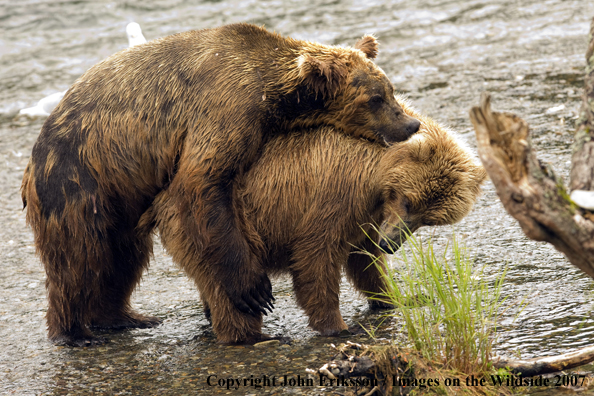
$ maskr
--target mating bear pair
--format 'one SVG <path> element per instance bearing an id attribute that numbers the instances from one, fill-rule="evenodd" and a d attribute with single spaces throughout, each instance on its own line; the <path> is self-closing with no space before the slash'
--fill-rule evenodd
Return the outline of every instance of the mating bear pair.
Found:
<path id="1" fill-rule="evenodd" d="M 309 317 L 309 325 L 324 335 L 336 335 L 347 327 L 339 312 L 339 287 L 343 268 L 357 290 L 369 297 L 387 288 L 373 258 L 383 254 L 378 245 L 380 239 L 374 226 L 386 222 L 383 228 L 389 240 L 396 244 L 401 243 L 406 232 L 413 232 L 421 226 L 452 224 L 462 219 L 472 208 L 486 174 L 454 136 L 427 117 L 421 116 L 403 102 L 404 112 L 422 121 L 420 131 L 408 140 L 385 148 L 368 141 L 350 137 L 326 127 L 274 138 L 266 144 L 260 157 L 236 185 L 234 199 L 244 210 L 247 225 L 261 238 L 258 255 L 267 273 L 291 273 L 296 301 Z M 262 316 L 248 315 L 237 310 L 221 289 L 220 283 L 182 225 L 187 214 L 179 210 L 170 192 L 166 190 L 157 196 L 141 225 L 150 225 L 145 232 L 151 231 L 155 222 L 164 245 L 173 258 L 195 281 L 200 293 L 206 313 L 210 318 L 218 340 L 225 343 L 254 342 L 261 339 Z M 382 307 L 378 301 L 371 299 L 370 304 Z"/>
<path id="2" fill-rule="evenodd" d="M 271 308 L 271 285 L 262 260 L 265 245 L 246 217 L 243 200 L 237 198 L 245 173 L 260 154 L 262 147 L 275 136 L 295 131 L 307 133 L 306 129 L 326 125 L 349 135 L 377 141 L 376 146 L 405 140 L 419 129 L 419 121 L 405 114 L 394 98 L 393 89 L 384 73 L 370 60 L 377 54 L 377 42 L 367 35 L 351 49 L 327 46 L 282 37 L 252 25 L 241 24 L 171 36 L 122 51 L 93 67 L 74 84 L 44 124 L 23 179 L 22 196 L 35 237 L 36 248 L 46 268 L 49 305 L 47 319 L 50 339 L 59 344 L 86 345 L 104 342 L 92 334 L 89 327 L 110 328 L 145 327 L 157 324 L 160 319 L 137 314 L 130 309 L 130 296 L 148 263 L 152 247 L 150 215 L 157 196 L 166 190 L 170 207 L 179 213 L 177 226 L 186 238 L 185 251 L 196 254 L 195 269 L 183 264 L 191 277 L 200 270 L 210 275 L 222 300 L 245 322 L 259 323 L 265 308 Z M 234 335 L 220 339 L 242 341 Z M 212 309 L 218 301 L 209 300 Z"/>

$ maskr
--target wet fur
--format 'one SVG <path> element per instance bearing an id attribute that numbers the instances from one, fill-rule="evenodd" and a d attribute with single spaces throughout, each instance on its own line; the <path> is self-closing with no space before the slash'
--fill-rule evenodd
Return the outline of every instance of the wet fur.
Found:
<path id="1" fill-rule="evenodd" d="M 427 117 L 422 117 L 407 106 L 406 111 L 423 120 L 420 132 L 408 141 L 384 148 L 365 140 L 348 137 L 328 127 L 276 137 L 267 143 L 260 158 L 238 183 L 234 200 L 245 212 L 246 222 L 261 239 L 262 264 L 268 274 L 291 273 L 296 300 L 308 316 L 310 326 L 324 335 L 335 335 L 347 328 L 339 310 L 339 292 L 341 273 L 343 268 L 357 290 L 367 295 L 380 292 L 385 286 L 367 251 L 374 257 L 382 254 L 377 245 L 379 238 L 372 226 L 398 215 L 405 219 L 413 218 L 437 225 L 456 223 L 471 210 L 486 174 L 454 136 Z M 261 318 L 246 315 L 236 309 L 221 291 L 214 273 L 182 226 L 186 213 L 180 211 L 168 190 L 158 195 L 147 217 L 154 217 L 164 245 L 173 258 L 196 283 L 219 341 L 225 343 L 250 342 L 261 339 Z M 404 199 L 413 204 L 402 205 Z"/>
<path id="2" fill-rule="evenodd" d="M 407 154 L 404 162 L 407 172 L 417 177 L 401 178 L 401 171 L 399 167 L 388 170 L 385 176 L 389 179 L 400 177 L 397 193 L 400 197 L 394 200 L 388 199 L 386 220 L 381 231 L 389 240 L 396 241 L 397 245 L 406 239 L 406 234 L 414 232 L 421 227 L 456 223 L 466 216 L 480 192 L 480 186 L 487 176 L 486 172 L 469 153 L 469 149 L 457 137 L 456 133 L 438 124 L 434 120 L 419 113 L 412 108 L 406 99 L 398 97 L 399 102 L 406 113 L 422 121 L 421 131 L 406 142 Z"/>
<path id="3" fill-rule="evenodd" d="M 217 281 L 217 290 L 256 322 L 272 298 L 270 281 L 259 259 L 262 242 L 244 221 L 233 197 L 233 183 L 257 159 L 260 149 L 271 136 L 320 125 L 332 125 L 343 132 L 383 143 L 406 139 L 415 132 L 418 121 L 406 116 L 390 94 L 392 88 L 384 73 L 371 62 L 375 41 L 368 38 L 357 48 L 342 48 L 286 38 L 253 25 L 239 24 L 177 34 L 121 51 L 91 68 L 69 90 L 43 126 L 23 179 L 22 197 L 35 238 L 36 247 L 47 272 L 49 338 L 58 344 L 84 345 L 104 342 L 94 337 L 89 327 L 116 328 L 154 326 L 159 320 L 132 312 L 129 297 L 147 266 L 152 247 L 150 228 L 138 226 L 141 218 L 161 191 L 170 190 L 176 209 L 185 214 L 179 226 L 189 238 L 188 242 L 208 266 L 207 272 Z M 371 91 L 380 91 L 386 99 L 382 108 L 371 107 L 367 101 Z M 367 117 L 363 126 L 357 117 L 371 111 L 378 117 Z"/>

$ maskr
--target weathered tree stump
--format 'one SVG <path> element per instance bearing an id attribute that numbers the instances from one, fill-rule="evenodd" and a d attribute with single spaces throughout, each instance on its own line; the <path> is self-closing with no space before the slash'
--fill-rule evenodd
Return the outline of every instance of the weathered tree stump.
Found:
<path id="1" fill-rule="evenodd" d="M 555 177 L 551 169 L 540 162 L 531 148 L 528 124 L 516 115 L 491 111 L 490 96 L 487 92 L 481 95 L 480 106 L 471 108 L 470 115 L 477 137 L 479 156 L 493 183 L 504 207 L 519 223 L 525 234 L 531 239 L 549 242 L 566 256 L 571 263 L 594 279 L 594 202 L 588 202 L 594 198 L 594 19 L 593 18 L 586 57 L 587 62 L 584 94 L 573 149 L 570 187 L 573 191 L 571 197 L 587 197 L 577 203 L 572 200 L 561 180 Z M 589 347 L 563 355 L 525 360 L 500 359 L 495 365 L 499 367 L 508 367 L 527 376 L 549 373 L 576 367 L 594 361 L 594 347 Z"/>
<path id="2" fill-rule="evenodd" d="M 572 202 L 561 180 L 557 179 L 551 169 L 539 162 L 531 148 L 528 124 L 516 115 L 503 113 L 493 112 L 490 105 L 490 95 L 485 93 L 481 97 L 481 106 L 472 108 L 470 116 L 476 131 L 479 156 L 493 183 L 504 207 L 519 223 L 525 234 L 533 240 L 549 242 L 557 249 L 566 255 L 569 261 L 594 279 L 594 225 L 589 212 L 580 208 Z"/>
<path id="3" fill-rule="evenodd" d="M 479 156 L 495 187 L 498 195 L 505 208 L 519 223 L 525 234 L 531 239 L 548 242 L 565 255 L 571 263 L 594 279 L 594 215 L 591 210 L 583 209 L 589 205 L 580 201 L 579 206 L 570 197 L 561 180 L 556 177 L 550 168 L 539 162 L 531 148 L 528 124 L 516 115 L 491 111 L 490 94 L 484 93 L 481 97 L 480 106 L 471 108 L 470 115 L 477 137 Z M 571 188 L 583 196 L 594 198 L 594 104 L 594 19 L 587 54 L 587 70 L 585 90 L 572 158 Z"/>

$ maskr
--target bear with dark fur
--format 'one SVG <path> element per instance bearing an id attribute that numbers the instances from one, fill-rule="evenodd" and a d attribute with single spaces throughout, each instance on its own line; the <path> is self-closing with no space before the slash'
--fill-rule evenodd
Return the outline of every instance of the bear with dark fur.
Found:
<path id="1" fill-rule="evenodd" d="M 324 335 L 335 335 L 347 328 L 339 310 L 339 285 L 343 268 L 356 289 L 369 297 L 385 288 L 379 270 L 372 263 L 372 257 L 383 254 L 378 246 L 379 238 L 373 226 L 387 220 L 394 225 L 386 227 L 388 237 L 398 240 L 405 224 L 413 231 L 421 226 L 451 224 L 460 220 L 471 210 L 486 176 L 484 169 L 474 161 L 468 150 L 448 131 L 404 104 L 405 112 L 422 121 L 421 130 L 407 141 L 384 148 L 368 141 L 346 136 L 328 127 L 276 137 L 266 144 L 261 156 L 238 182 L 234 198 L 243 208 L 247 221 L 262 240 L 261 251 L 262 265 L 269 274 L 287 272 L 292 275 L 296 300 L 308 316 L 310 326 Z M 197 248 L 183 226 L 187 213 L 180 211 L 170 191 L 164 191 L 156 199 L 145 220 L 145 224 L 152 224 L 154 215 L 164 245 L 175 261 L 194 279 L 219 341 L 223 343 L 255 342 L 261 339 L 262 316 L 248 316 L 239 311 L 219 286 L 217 275 Z"/>
<path id="2" fill-rule="evenodd" d="M 34 230 L 36 247 L 47 273 L 49 339 L 60 345 L 93 345 L 104 341 L 91 333 L 90 327 L 107 328 L 145 327 L 157 324 L 159 319 L 138 314 L 130 308 L 130 295 L 148 264 L 152 246 L 151 236 L 136 226 L 159 192 L 169 190 L 179 212 L 186 214 L 178 225 L 189 238 L 194 253 L 199 254 L 226 300 L 250 320 L 257 321 L 273 299 L 269 277 L 258 256 L 261 241 L 243 221 L 243 215 L 233 199 L 235 182 L 257 158 L 262 145 L 275 135 L 322 125 L 332 126 L 343 133 L 376 141 L 378 145 L 405 140 L 417 131 L 420 123 L 404 113 L 392 95 L 394 89 L 385 75 L 372 61 L 377 53 L 377 41 L 367 35 L 352 48 L 342 48 L 286 38 L 251 24 L 239 24 L 177 34 L 121 51 L 91 68 L 75 82 L 42 127 L 23 179 L 22 198 L 27 210 L 27 221 Z"/>

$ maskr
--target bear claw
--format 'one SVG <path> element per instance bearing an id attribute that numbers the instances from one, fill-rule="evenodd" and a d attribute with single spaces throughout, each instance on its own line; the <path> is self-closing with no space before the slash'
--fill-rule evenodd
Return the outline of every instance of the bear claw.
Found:
<path id="1" fill-rule="evenodd" d="M 272 287 L 268 275 L 263 273 L 256 287 L 252 287 L 248 292 L 242 294 L 241 298 L 237 298 L 237 296 L 229 295 L 230 299 L 237 309 L 244 313 L 254 316 L 259 316 L 260 314 L 267 315 L 266 309 L 268 309 L 271 313 L 274 307 L 272 303 L 275 300 L 272 293 Z"/>

